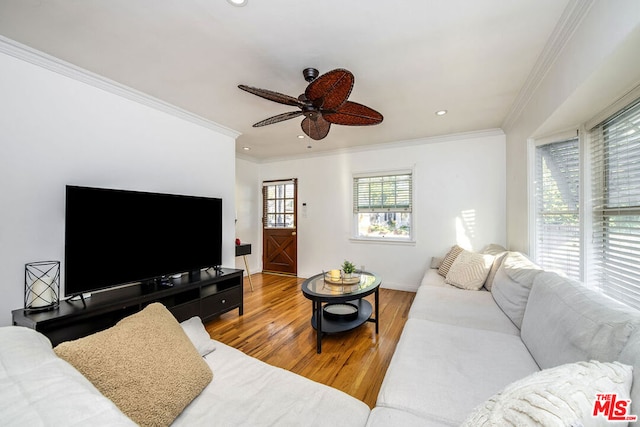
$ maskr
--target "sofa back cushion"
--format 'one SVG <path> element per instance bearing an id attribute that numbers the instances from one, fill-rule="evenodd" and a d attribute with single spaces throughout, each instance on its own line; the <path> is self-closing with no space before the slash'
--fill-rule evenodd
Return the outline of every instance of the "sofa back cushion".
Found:
<path id="1" fill-rule="evenodd" d="M 633 379 L 631 391 L 631 410 L 627 413 L 636 415 L 640 415 L 640 328 L 636 328 L 622 350 L 618 359 L 621 363 L 633 366 Z"/>
<path id="2" fill-rule="evenodd" d="M 542 270 L 525 256 L 518 252 L 509 252 L 504 258 L 496 273 L 491 289 L 492 296 L 498 305 L 517 327 L 521 328 L 522 321 L 532 284 L 534 279 Z"/>
<path id="3" fill-rule="evenodd" d="M 597 360 L 603 362 L 612 362 L 618 360 L 621 351 L 634 331 L 640 327 L 640 312 L 624 305 L 596 291 L 555 273 L 545 272 L 537 276 L 530 294 L 521 330 L 521 338 L 538 364 L 543 369 L 578 361 Z"/>

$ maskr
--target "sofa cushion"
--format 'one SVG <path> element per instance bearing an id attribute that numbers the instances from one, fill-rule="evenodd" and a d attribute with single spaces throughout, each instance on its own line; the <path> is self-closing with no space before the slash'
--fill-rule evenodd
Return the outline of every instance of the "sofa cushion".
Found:
<path id="1" fill-rule="evenodd" d="M 120 321 L 114 327 L 74 341 L 64 342 L 55 348 L 55 352 L 74 366 L 136 423 L 143 425 L 169 425 L 192 400 L 211 382 L 212 372 L 171 313 L 162 304 L 154 303 L 139 312 Z"/>
<path id="2" fill-rule="evenodd" d="M 631 391 L 631 400 L 632 400 L 630 413 L 640 416 L 640 329 L 636 329 L 630 337 L 620 354 L 619 358 L 619 362 L 633 366 L 633 381 Z"/>
<path id="3" fill-rule="evenodd" d="M 496 304 L 492 297 L 490 292 L 483 290 L 472 292 L 449 286 L 421 286 L 417 291 L 410 309 L 408 317 L 433 321 L 472 328 L 493 331 L 515 335 L 519 335 L 519 331 L 511 321 Z M 434 273 L 438 278 L 442 277 Z"/>
<path id="4" fill-rule="evenodd" d="M 5 426 L 44 426 L 48 425 L 85 426 L 135 426 L 135 424 L 118 409 L 115 404 L 104 396 L 79 372 L 66 362 L 55 355 L 50 342 L 45 336 L 31 329 L 17 326 L 0 327 L 0 425 Z"/>
<path id="5" fill-rule="evenodd" d="M 474 408 L 510 383 L 539 370 L 535 362 L 518 336 L 495 332 L 462 327 L 420 319 L 410 318 L 406 323 L 385 376 L 378 396 L 377 405 L 407 411 L 415 415 L 458 426 Z"/>
<path id="6" fill-rule="evenodd" d="M 215 376 L 213 380 L 174 421 L 171 427 L 250 426 L 333 426 L 364 426 L 371 410 L 365 403 L 339 390 L 311 380 L 289 371 L 263 362 L 221 342 L 216 342 L 216 350 L 207 355 L 204 359 L 211 369 L 215 369 Z"/>
<path id="7" fill-rule="evenodd" d="M 486 279 L 494 259 L 493 255 L 474 253 L 469 251 L 463 250 L 457 257 L 451 266 L 445 278 L 445 283 L 450 284 L 459 288 L 469 290 L 478 290 L 482 288 Z"/>
<path id="8" fill-rule="evenodd" d="M 612 362 L 616 360 L 632 332 L 640 327 L 640 312 L 628 307 L 578 283 L 550 272 L 544 272 L 537 276 L 530 294 L 521 330 L 522 339 L 541 368 L 547 368 L 567 363 L 592 359 L 604 362 Z"/>
<path id="9" fill-rule="evenodd" d="M 502 391 L 475 409 L 462 425 L 468 427 L 508 425 L 517 426 L 569 426 L 606 424 L 608 420 L 601 414 L 595 418 L 593 414 L 597 394 L 608 395 L 617 394 L 617 401 L 628 400 L 632 377 L 632 367 L 617 362 L 605 363 L 592 361 L 567 364 L 541 371 L 509 385 Z"/>
<path id="10" fill-rule="evenodd" d="M 460 246 L 454 245 L 445 256 L 443 260 L 438 269 L 438 273 L 445 278 L 451 266 L 457 257 L 463 250 Z"/>
<path id="11" fill-rule="evenodd" d="M 199 316 L 195 316 L 180 323 L 181 327 L 201 356 L 205 356 L 216 349 L 215 341 L 212 340 L 209 334 L 206 330 Z"/>
<path id="12" fill-rule="evenodd" d="M 392 426 L 411 427 L 440 426 L 450 426 L 451 424 L 440 420 L 428 419 L 413 414 L 409 412 L 392 408 L 382 407 L 376 407 L 372 410 L 367 422 L 366 427 L 388 427 Z"/>
<path id="13" fill-rule="evenodd" d="M 427 269 L 420 283 L 420 287 L 424 286 L 437 287 L 452 287 L 445 283 L 445 278 L 439 274 L 437 269 Z"/>
<path id="14" fill-rule="evenodd" d="M 502 263 L 508 252 L 506 251 L 494 255 L 494 259 L 486 279 L 484 285 L 485 288 L 489 291 L 491 291 L 492 286 L 495 279 L 495 276 Z"/>
<path id="15" fill-rule="evenodd" d="M 518 252 L 509 252 L 505 257 L 496 274 L 491 290 L 494 299 L 499 306 L 519 329 L 521 326 L 528 298 L 534 278 L 542 271 L 541 269 L 522 254 Z"/>

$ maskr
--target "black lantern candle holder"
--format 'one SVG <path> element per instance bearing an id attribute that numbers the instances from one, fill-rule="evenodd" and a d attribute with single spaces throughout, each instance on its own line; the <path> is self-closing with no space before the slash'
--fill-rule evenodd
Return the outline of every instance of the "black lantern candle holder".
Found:
<path id="1" fill-rule="evenodd" d="M 42 261 L 25 264 L 24 310 L 29 311 L 41 311 L 54 309 L 59 306 L 60 288 L 60 261 Z"/>

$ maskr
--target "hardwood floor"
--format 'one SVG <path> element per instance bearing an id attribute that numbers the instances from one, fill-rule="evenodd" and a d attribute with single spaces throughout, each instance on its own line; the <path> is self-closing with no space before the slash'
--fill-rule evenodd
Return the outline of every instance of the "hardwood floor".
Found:
<path id="1" fill-rule="evenodd" d="M 379 334 L 375 335 L 375 325 L 368 322 L 352 331 L 323 337 L 322 354 L 316 354 L 316 334 L 310 323 L 311 311 L 311 301 L 302 296 L 301 285 L 304 279 L 292 277 L 258 273 L 252 276 L 254 292 L 250 290 L 248 279 L 244 278 L 244 315 L 239 317 L 236 309 L 204 325 L 212 338 L 238 349 L 265 362 L 291 371 L 316 381 L 339 389 L 363 401 L 373 408 L 384 376 L 407 318 L 415 293 L 384 289 L 380 289 L 380 311 Z M 373 304 L 373 295 L 367 297 Z"/>

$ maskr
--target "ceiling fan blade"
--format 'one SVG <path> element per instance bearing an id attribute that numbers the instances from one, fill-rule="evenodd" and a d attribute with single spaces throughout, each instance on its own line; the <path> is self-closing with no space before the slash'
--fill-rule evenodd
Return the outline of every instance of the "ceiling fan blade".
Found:
<path id="1" fill-rule="evenodd" d="M 325 120 L 334 124 L 356 126 L 380 124 L 383 120 L 383 116 L 378 112 L 370 108 L 358 103 L 347 101 L 340 107 L 332 111 L 322 111 L 322 114 Z"/>
<path id="2" fill-rule="evenodd" d="M 296 98 L 283 94 L 277 92 L 264 89 L 257 88 L 244 85 L 238 85 L 238 88 L 268 100 L 287 105 L 296 106 L 301 108 L 306 105 L 304 102 Z"/>
<path id="3" fill-rule="evenodd" d="M 304 113 L 301 111 L 294 111 L 292 112 L 288 112 L 277 115 L 266 119 L 261 121 L 254 124 L 253 127 L 259 127 L 268 125 L 276 123 L 294 118 L 299 116 Z"/>
<path id="4" fill-rule="evenodd" d="M 301 126 L 303 132 L 311 138 L 315 140 L 320 140 L 326 137 L 330 129 L 331 123 L 327 122 L 321 115 L 318 115 L 312 119 L 312 118 L 307 117 L 302 121 Z"/>
<path id="5" fill-rule="evenodd" d="M 350 94 L 354 84 L 354 77 L 352 73 L 344 69 L 335 69 L 322 75 L 310 83 L 305 90 L 305 97 L 310 100 L 315 107 L 330 110 L 336 109 L 342 105 L 346 101 Z"/>

